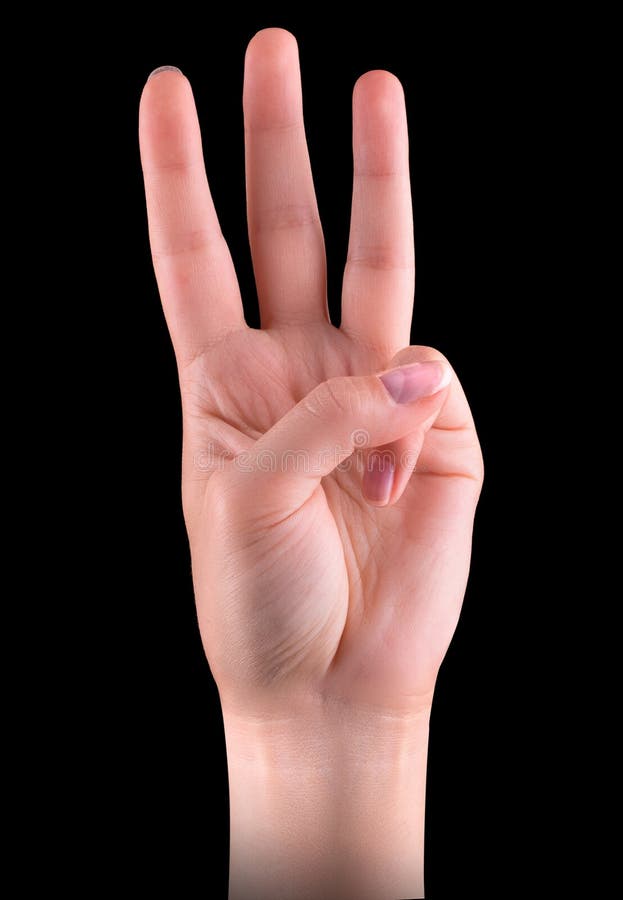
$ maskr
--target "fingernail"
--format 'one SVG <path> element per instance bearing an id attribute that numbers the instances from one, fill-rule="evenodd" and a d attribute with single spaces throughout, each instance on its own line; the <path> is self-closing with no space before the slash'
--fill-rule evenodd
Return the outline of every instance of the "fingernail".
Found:
<path id="1" fill-rule="evenodd" d="M 362 490 L 364 496 L 367 501 L 374 505 L 382 506 L 388 503 L 391 493 L 394 480 L 394 474 L 395 466 L 393 456 L 390 452 L 375 451 L 368 456 L 363 479 Z"/>
<path id="2" fill-rule="evenodd" d="M 157 68 L 152 71 L 148 77 L 148 80 L 164 72 L 171 71 L 176 72 L 180 74 L 183 74 L 179 68 L 172 66 L 165 65 Z"/>
<path id="3" fill-rule="evenodd" d="M 438 361 L 428 361 L 397 367 L 378 375 L 390 395 L 396 403 L 405 404 L 433 395 L 449 384 L 452 375 L 450 367 Z"/>

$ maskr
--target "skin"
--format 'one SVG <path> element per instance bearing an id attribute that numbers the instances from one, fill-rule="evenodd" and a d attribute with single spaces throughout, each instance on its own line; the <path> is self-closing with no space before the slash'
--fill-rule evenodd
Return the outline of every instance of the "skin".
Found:
<path id="1" fill-rule="evenodd" d="M 230 769 L 231 825 L 230 898 L 423 897 L 423 833 L 427 730 L 436 676 L 458 620 L 468 572 L 473 517 L 482 481 L 482 456 L 468 405 L 457 378 L 442 355 L 429 347 L 408 347 L 414 287 L 414 256 L 406 117 L 401 84 L 389 72 L 368 72 L 356 83 L 353 100 L 354 187 L 349 251 L 344 278 L 340 329 L 328 319 L 324 247 L 305 138 L 296 40 L 287 31 L 267 28 L 252 39 L 245 60 L 244 109 L 249 234 L 260 305 L 262 330 L 246 326 L 233 265 L 210 198 L 191 86 L 180 72 L 163 70 L 148 80 L 140 104 L 140 138 L 154 267 L 178 363 L 184 418 L 183 495 L 201 634 L 222 701 Z M 395 402 L 377 373 L 426 360 L 430 365 L 410 370 L 426 394 L 406 403 Z M 378 447 L 391 451 L 396 466 L 390 492 L 383 497 L 372 460 Z"/>

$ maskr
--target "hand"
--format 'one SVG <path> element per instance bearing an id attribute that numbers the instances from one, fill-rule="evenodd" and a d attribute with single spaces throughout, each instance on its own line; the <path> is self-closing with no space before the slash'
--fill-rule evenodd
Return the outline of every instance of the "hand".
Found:
<path id="1" fill-rule="evenodd" d="M 472 522 L 482 480 L 482 459 L 470 411 L 460 384 L 442 355 L 427 347 L 408 347 L 415 280 L 406 119 L 401 85 L 389 72 L 369 72 L 357 81 L 353 98 L 354 182 L 350 243 L 343 287 L 341 328 L 328 321 L 324 248 L 304 132 L 296 41 L 285 31 L 269 28 L 252 39 L 246 55 L 244 94 L 248 222 L 263 329 L 247 328 L 231 258 L 218 225 L 204 170 L 200 135 L 190 85 L 181 73 L 163 70 L 148 81 L 141 100 L 140 135 L 154 267 L 178 363 L 184 418 L 183 495 L 201 634 L 223 704 L 232 786 L 232 893 L 240 898 L 253 882 L 255 897 L 314 897 L 329 885 L 349 897 L 357 881 L 360 896 L 374 896 L 362 860 L 348 860 L 323 783 L 308 774 L 334 767 L 336 783 L 353 776 L 353 741 L 384 757 L 404 741 L 425 764 L 425 732 L 436 676 L 458 618 L 468 572 Z M 307 816 L 317 850 L 315 868 L 297 894 L 291 885 L 307 859 L 290 826 L 282 828 L 283 849 L 269 849 L 270 826 L 251 821 L 235 786 L 248 780 L 242 758 L 253 775 L 245 795 L 249 805 L 267 803 L 256 781 L 269 778 L 280 815 L 301 831 Z M 391 863 L 382 890 L 411 890 L 421 875 L 421 857 L 416 865 Z M 272 858 L 261 879 L 249 859 L 260 852 Z M 369 852 L 365 828 L 352 853 Z M 342 845 L 341 864 L 330 842 Z M 321 807 L 324 825 L 313 817 Z"/>

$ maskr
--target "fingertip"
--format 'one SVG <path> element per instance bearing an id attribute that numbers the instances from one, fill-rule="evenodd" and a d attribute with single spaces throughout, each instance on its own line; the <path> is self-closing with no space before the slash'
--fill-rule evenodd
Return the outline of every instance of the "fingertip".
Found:
<path id="1" fill-rule="evenodd" d="M 165 65 L 157 68 L 152 71 L 149 75 L 147 80 L 160 76 L 168 72 L 176 73 L 180 75 L 184 75 L 178 67 L 169 65 Z"/>
<path id="2" fill-rule="evenodd" d="M 392 73 L 386 70 L 370 70 L 359 77 L 355 83 L 353 91 L 353 101 L 355 105 L 361 102 L 379 104 L 404 104 L 404 91 L 401 81 Z"/>
<path id="3" fill-rule="evenodd" d="M 157 111 L 161 112 L 174 111 L 176 106 L 185 95 L 192 95 L 190 83 L 185 75 L 177 67 L 163 66 L 150 73 L 143 87 L 140 104 L 142 108 L 153 104 Z"/>
<path id="4" fill-rule="evenodd" d="M 353 95 L 353 132 L 355 175 L 408 174 L 408 137 L 404 91 L 398 78 L 386 70 L 373 70 L 362 75 L 355 84 Z"/>
<path id="5" fill-rule="evenodd" d="M 246 64 L 262 62 L 272 65 L 291 61 L 292 57 L 298 57 L 298 44 L 294 35 L 285 29 L 277 27 L 270 27 L 258 31 L 250 41 L 247 47 L 245 59 Z"/>
<path id="6" fill-rule="evenodd" d="M 368 505 L 373 507 L 377 509 L 385 508 L 393 505 L 389 499 L 385 499 L 379 500 L 366 496 L 366 492 L 362 492 L 364 500 Z"/>
<path id="7" fill-rule="evenodd" d="M 439 359 L 437 362 L 442 371 L 441 379 L 437 387 L 437 392 L 441 391 L 449 386 L 453 376 L 453 371 L 450 365 L 444 359 Z"/>
<path id="8" fill-rule="evenodd" d="M 375 507 L 384 507 L 389 505 L 394 485 L 395 467 L 395 457 L 393 451 L 389 448 L 384 450 L 376 449 L 370 452 L 367 457 L 362 483 L 362 494 L 367 503 Z"/>
<path id="9" fill-rule="evenodd" d="M 143 88 L 143 96 L 165 94 L 175 90 L 179 90 L 181 86 L 185 86 L 189 84 L 188 80 L 182 71 L 176 67 L 170 66 L 162 66 L 152 71 L 147 78 Z"/>
<path id="10" fill-rule="evenodd" d="M 163 67 L 150 76 L 143 87 L 139 108 L 139 134 L 144 168 L 178 165 L 193 161 L 201 156 L 199 131 L 193 94 L 190 83 L 182 72 L 172 67 Z"/>
<path id="11" fill-rule="evenodd" d="M 280 28 L 269 28 L 257 33 L 249 43 L 246 54 L 243 99 L 245 114 L 245 127 L 262 130 L 286 128 L 302 122 L 302 106 L 300 72 L 298 57 L 298 47 L 295 37 L 289 32 Z"/>

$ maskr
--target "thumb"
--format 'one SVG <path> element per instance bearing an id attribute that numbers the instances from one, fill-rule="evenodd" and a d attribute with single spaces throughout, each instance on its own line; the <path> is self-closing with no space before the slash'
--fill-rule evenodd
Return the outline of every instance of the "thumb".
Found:
<path id="1" fill-rule="evenodd" d="M 231 463 L 231 473 L 238 485 L 270 521 L 275 521 L 299 508 L 315 491 L 322 477 L 327 475 L 356 450 L 386 445 L 414 432 L 435 418 L 444 401 L 453 370 L 442 360 L 431 360 L 395 367 L 377 375 L 333 378 L 318 385 L 255 443 L 252 449 L 241 454 Z"/>

